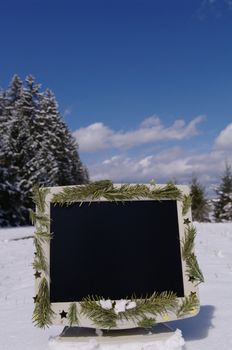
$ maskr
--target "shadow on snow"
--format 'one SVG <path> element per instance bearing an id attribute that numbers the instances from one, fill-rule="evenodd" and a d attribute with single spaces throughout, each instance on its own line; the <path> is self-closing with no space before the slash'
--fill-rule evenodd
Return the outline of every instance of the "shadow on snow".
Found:
<path id="1" fill-rule="evenodd" d="M 214 327 L 212 323 L 212 320 L 214 316 L 215 307 L 211 305 L 205 305 L 201 306 L 200 311 L 197 316 L 190 318 L 182 319 L 184 320 L 175 321 L 168 323 L 173 329 L 177 328 L 181 330 L 185 341 L 188 341 L 202 339 L 207 337 L 210 330 L 210 329 Z"/>

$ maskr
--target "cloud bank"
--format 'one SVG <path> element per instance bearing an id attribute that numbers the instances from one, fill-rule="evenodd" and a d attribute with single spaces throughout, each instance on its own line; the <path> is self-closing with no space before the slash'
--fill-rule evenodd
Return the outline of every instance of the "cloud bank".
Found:
<path id="1" fill-rule="evenodd" d="M 153 116 L 144 120 L 137 129 L 126 131 L 116 131 L 111 129 L 107 126 L 100 122 L 95 123 L 83 128 L 76 130 L 73 134 L 77 141 L 81 152 L 93 152 L 105 149 L 129 149 L 133 147 L 152 143 L 168 141 L 178 141 L 190 138 L 198 134 L 197 126 L 204 120 L 204 116 L 198 116 L 188 123 L 187 123 L 182 119 L 177 120 L 169 127 L 164 126 L 158 116 Z"/>
<path id="2" fill-rule="evenodd" d="M 210 153 L 198 154 L 191 154 L 178 148 L 171 148 L 154 155 L 148 155 L 144 157 L 132 157 L 124 155 L 119 155 L 106 159 L 102 162 L 93 164 L 89 167 L 90 175 L 92 180 L 111 179 L 116 182 L 148 182 L 154 179 L 159 182 L 176 181 L 179 183 L 188 183 L 193 175 L 197 175 L 204 184 L 211 184 L 217 182 L 225 167 L 225 161 L 228 161 L 231 165 L 232 159 L 231 154 L 215 150 L 211 151 Z"/>
<path id="3" fill-rule="evenodd" d="M 225 129 L 221 131 L 215 141 L 215 146 L 217 149 L 226 150 L 232 150 L 232 123 L 230 123 Z"/>
<path id="4" fill-rule="evenodd" d="M 182 147 L 181 141 L 199 135 L 198 125 L 203 121 L 204 116 L 198 116 L 187 123 L 182 120 L 177 120 L 170 126 L 165 126 L 157 116 L 153 116 L 142 121 L 138 128 L 130 131 L 115 131 L 100 122 L 92 124 L 84 128 L 79 129 L 74 133 L 80 146 L 80 151 L 85 152 L 97 152 L 95 160 L 87 164 L 90 174 L 91 180 L 110 179 L 116 182 L 148 182 L 154 179 L 159 182 L 166 182 L 170 180 L 174 180 L 180 183 L 189 183 L 193 175 L 197 175 L 204 184 L 208 184 L 217 183 L 225 167 L 225 161 L 232 165 L 232 123 L 226 126 L 209 145 L 209 150 L 202 153 L 196 151 L 194 146 L 197 145 L 198 139 L 193 140 L 191 148 Z M 173 146 L 169 141 L 173 141 Z"/>

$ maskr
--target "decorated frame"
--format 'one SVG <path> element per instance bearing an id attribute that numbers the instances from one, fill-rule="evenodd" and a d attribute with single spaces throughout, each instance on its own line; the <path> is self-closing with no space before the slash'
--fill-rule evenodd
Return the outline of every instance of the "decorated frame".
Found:
<path id="1" fill-rule="evenodd" d="M 159 185 L 152 183 L 148 185 L 142 184 L 129 184 L 115 185 L 109 180 L 93 182 L 86 185 L 57 187 L 43 187 L 35 186 L 33 190 L 33 199 L 36 206 L 36 211 L 30 211 L 31 222 L 35 225 L 34 244 L 35 248 L 33 265 L 35 281 L 35 288 L 33 321 L 36 326 L 42 328 L 56 324 L 67 326 L 77 325 L 83 327 L 89 327 L 105 329 L 116 329 L 140 327 L 148 328 L 159 322 L 165 322 L 197 315 L 200 307 L 198 293 L 198 283 L 205 282 L 194 252 L 194 242 L 196 235 L 196 230 L 192 223 L 191 212 L 191 199 L 188 186 L 177 186 L 171 183 L 164 185 Z M 173 200 L 177 201 L 178 218 L 184 291 L 184 297 L 177 297 L 175 293 L 169 290 L 159 293 L 155 291 L 151 296 L 129 296 L 124 300 L 105 300 L 97 296 L 88 295 L 81 300 L 74 302 L 51 303 L 49 290 L 50 282 L 49 270 L 50 248 L 50 241 L 52 237 L 50 230 L 50 204 L 67 205 L 78 202 L 80 203 L 104 200 L 111 201 L 126 201 L 135 199 L 162 200 Z"/>

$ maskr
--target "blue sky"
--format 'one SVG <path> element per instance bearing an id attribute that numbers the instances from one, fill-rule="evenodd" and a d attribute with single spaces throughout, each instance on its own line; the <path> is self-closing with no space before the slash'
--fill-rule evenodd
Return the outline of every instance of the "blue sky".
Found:
<path id="1" fill-rule="evenodd" d="M 173 179 L 179 182 L 188 182 L 193 174 L 198 174 L 203 183 L 215 183 L 223 170 L 225 160 L 231 163 L 232 132 L 232 0 L 226 0 L 75 0 L 19 0 L 10 0 L 0 4 L 1 51 L 0 60 L 0 86 L 6 88 L 14 73 L 23 78 L 28 74 L 33 74 L 44 89 L 48 87 L 54 91 L 66 122 L 78 141 L 81 159 L 88 167 L 92 179 L 110 178 L 117 182 L 129 181 L 144 182 L 154 179 L 161 182 Z"/>

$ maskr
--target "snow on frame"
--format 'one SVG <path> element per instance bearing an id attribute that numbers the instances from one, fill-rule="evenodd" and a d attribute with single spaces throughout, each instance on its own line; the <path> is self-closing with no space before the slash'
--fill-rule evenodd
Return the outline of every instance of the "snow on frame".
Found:
<path id="1" fill-rule="evenodd" d="M 212 223 L 197 224 L 198 236 L 196 240 L 196 250 L 199 262 L 205 277 L 205 284 L 200 285 L 201 312 L 195 317 L 169 323 L 172 328 L 181 330 L 185 341 L 185 350 L 227 350 L 232 349 L 232 328 L 231 324 L 232 304 L 232 223 L 216 224 Z M 32 324 L 31 317 L 33 309 L 34 283 L 32 264 L 33 256 L 33 243 L 31 238 L 25 238 L 33 235 L 33 227 L 0 229 L 0 350 L 37 350 L 60 349 L 58 345 L 54 346 L 54 337 L 61 333 L 63 328 L 58 325 L 45 330 L 36 329 Z M 150 348 L 143 347 L 146 344 L 131 344 L 132 348 L 127 345 L 127 350 L 146 350 L 170 350 L 174 349 L 166 344 L 164 348 L 157 348 L 152 343 Z M 86 350 L 101 349 L 96 343 L 86 343 Z M 88 348 L 89 344 L 93 348 Z"/>

